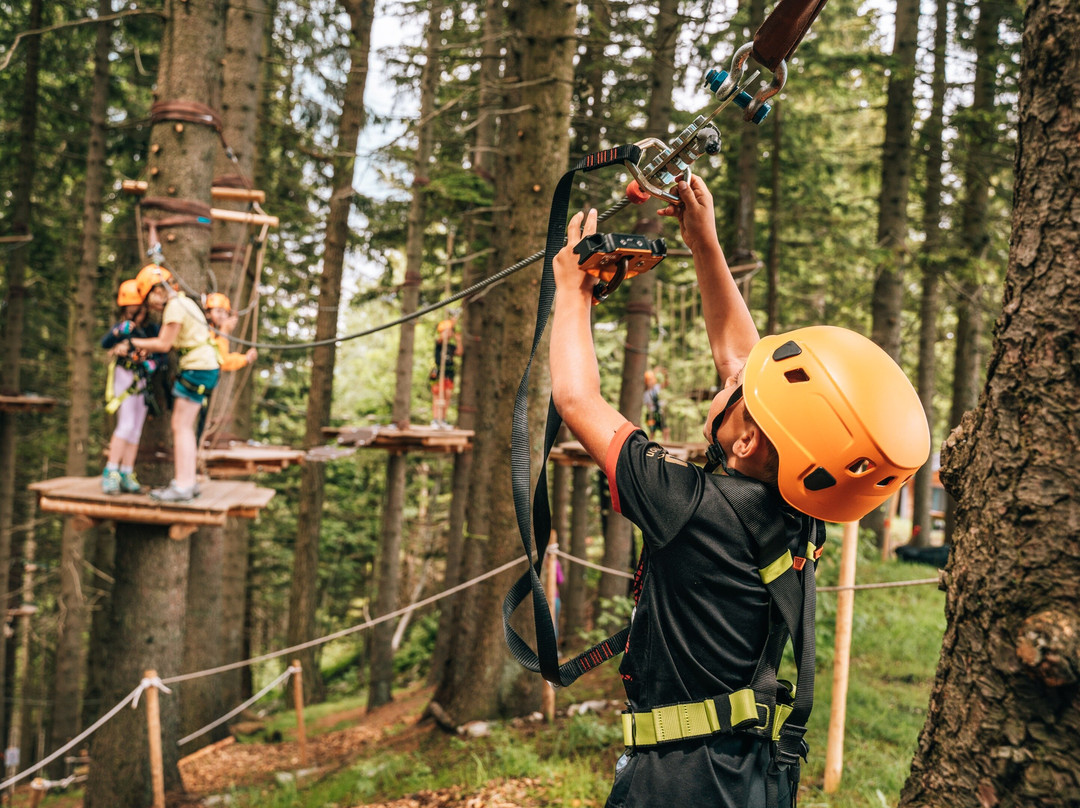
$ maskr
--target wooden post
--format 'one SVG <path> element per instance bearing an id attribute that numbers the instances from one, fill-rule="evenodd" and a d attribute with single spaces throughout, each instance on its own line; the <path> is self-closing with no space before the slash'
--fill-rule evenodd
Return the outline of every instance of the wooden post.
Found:
<path id="1" fill-rule="evenodd" d="M 297 723 L 297 737 L 299 749 L 300 763 L 302 767 L 306 767 L 308 763 L 306 740 L 306 731 L 304 721 L 303 709 L 304 705 L 301 661 L 297 659 L 291 663 L 296 670 L 293 675 L 293 687 L 294 701 Z"/>
<path id="2" fill-rule="evenodd" d="M 849 677 L 850 652 L 855 593 L 853 589 L 841 589 L 837 594 L 833 680 L 824 777 L 824 790 L 826 794 L 833 793 L 839 788 L 843 765 L 843 749 L 846 713 L 846 701 Z M 839 581 L 839 587 L 849 587 L 854 586 L 858 545 L 858 521 L 844 524 Z"/>
<path id="3" fill-rule="evenodd" d="M 145 691 L 146 711 L 147 715 L 149 754 L 153 802 L 151 808 L 165 808 L 164 780 L 159 693 L 155 686 L 148 686 Z M 147 670 L 144 674 L 144 679 L 153 680 L 157 678 L 157 670 Z"/>
<path id="4" fill-rule="evenodd" d="M 46 793 L 45 780 L 39 777 L 31 781 L 31 793 L 30 797 L 29 808 L 38 808 Z"/>
<path id="5" fill-rule="evenodd" d="M 558 636 L 558 628 L 555 604 L 557 585 L 556 557 L 554 553 L 558 550 L 557 536 L 553 530 L 544 563 L 544 587 L 550 613 Z M 556 697 L 555 688 L 545 682 L 542 692 L 542 709 L 545 719 L 549 722 L 553 722 L 555 717 Z"/>
<path id="6" fill-rule="evenodd" d="M 891 533 L 893 523 L 898 514 L 900 493 L 899 491 L 887 500 L 886 509 L 886 514 L 884 524 L 884 535 L 881 544 L 881 560 L 888 563 L 892 558 L 892 548 Z"/>

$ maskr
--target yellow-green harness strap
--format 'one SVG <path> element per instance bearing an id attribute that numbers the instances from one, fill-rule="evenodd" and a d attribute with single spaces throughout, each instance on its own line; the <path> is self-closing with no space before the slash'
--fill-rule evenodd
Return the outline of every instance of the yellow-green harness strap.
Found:
<path id="1" fill-rule="evenodd" d="M 111 415 L 116 413 L 124 401 L 137 390 L 139 379 L 137 374 L 128 388 L 118 395 L 115 395 L 114 378 L 114 374 L 117 364 L 115 356 L 110 363 L 108 370 L 106 389 L 106 403 L 105 408 L 107 413 Z"/>

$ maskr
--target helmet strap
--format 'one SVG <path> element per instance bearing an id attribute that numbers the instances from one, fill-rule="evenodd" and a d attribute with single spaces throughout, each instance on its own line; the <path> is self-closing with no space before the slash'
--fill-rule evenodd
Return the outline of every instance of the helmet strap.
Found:
<path id="1" fill-rule="evenodd" d="M 711 473 L 719 467 L 723 468 L 724 472 L 730 476 L 734 472 L 727 466 L 726 454 L 717 437 L 718 432 L 729 409 L 743 397 L 743 386 L 739 385 L 732 394 L 723 408 L 714 419 L 711 429 L 712 441 L 706 451 L 707 461 L 704 466 L 704 472 Z"/>

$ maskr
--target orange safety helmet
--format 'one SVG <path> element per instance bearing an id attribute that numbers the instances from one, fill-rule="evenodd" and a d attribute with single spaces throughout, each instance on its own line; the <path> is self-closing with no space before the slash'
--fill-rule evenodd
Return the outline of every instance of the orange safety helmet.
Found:
<path id="1" fill-rule="evenodd" d="M 452 332 L 456 324 L 455 319 L 444 319 L 438 323 L 436 330 L 437 335 L 441 337 L 445 332 L 450 331 Z"/>
<path id="2" fill-rule="evenodd" d="M 224 293 L 215 292 L 207 295 L 205 305 L 206 310 L 217 308 L 223 309 L 227 311 L 231 311 L 231 303 L 228 297 Z"/>
<path id="3" fill-rule="evenodd" d="M 857 521 L 895 493 L 928 458 L 931 444 L 927 420 L 918 395 L 901 369 L 883 349 L 857 332 L 830 326 L 815 326 L 763 338 L 751 351 L 745 368 L 744 391 L 746 409 L 775 446 L 779 457 L 778 484 L 782 498 L 799 510 L 828 522 Z"/>
<path id="4" fill-rule="evenodd" d="M 145 300 L 146 296 L 153 287 L 159 284 L 172 282 L 172 275 L 168 270 L 157 264 L 148 264 L 141 269 L 137 275 L 135 280 L 138 285 L 138 290 L 140 297 L 140 301 Z"/>
<path id="5" fill-rule="evenodd" d="M 137 306 L 143 304 L 144 296 L 140 294 L 138 281 L 135 279 L 128 279 L 121 283 L 118 290 L 117 303 L 118 307 Z"/>

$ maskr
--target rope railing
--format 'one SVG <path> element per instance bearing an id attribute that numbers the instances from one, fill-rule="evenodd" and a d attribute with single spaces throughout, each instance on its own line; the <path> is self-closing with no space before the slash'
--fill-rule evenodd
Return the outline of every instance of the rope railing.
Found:
<path id="1" fill-rule="evenodd" d="M 300 671 L 299 667 L 290 665 L 283 673 L 257 693 L 224 715 L 203 727 L 178 740 L 177 745 L 182 746 L 214 729 L 257 702 L 272 690 Z"/>

